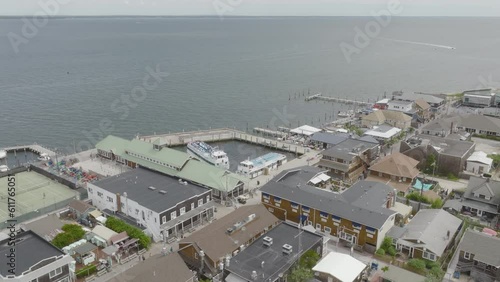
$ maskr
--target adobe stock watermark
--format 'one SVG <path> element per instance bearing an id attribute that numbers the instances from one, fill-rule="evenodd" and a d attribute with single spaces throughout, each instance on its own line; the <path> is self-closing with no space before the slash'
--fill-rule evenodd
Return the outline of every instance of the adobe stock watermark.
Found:
<path id="1" fill-rule="evenodd" d="M 351 63 L 353 54 L 359 55 L 362 51 L 362 50 L 370 45 L 372 40 L 378 36 L 381 32 L 383 28 L 387 27 L 391 23 L 393 15 L 398 15 L 403 11 L 403 7 L 399 0 L 389 0 L 386 9 L 383 9 L 377 12 L 372 12 L 371 14 L 374 19 L 370 21 L 365 24 L 364 29 L 357 27 L 354 28 L 355 33 L 353 41 L 353 44 L 343 42 L 340 44 L 340 48 L 347 62 Z"/>
<path id="2" fill-rule="evenodd" d="M 170 74 L 169 72 L 165 72 L 160 69 L 160 65 L 156 65 L 153 69 L 150 65 L 145 68 L 146 73 L 142 80 L 142 84 L 135 87 L 129 93 L 123 94 L 112 102 L 110 106 L 111 113 L 118 114 L 119 121 L 125 120 L 130 115 L 130 111 L 136 108 L 149 96 L 149 92 L 155 90 Z M 75 145 L 75 153 L 89 150 L 94 148 L 96 144 L 107 136 L 113 133 L 115 128 L 112 120 L 108 118 L 103 118 L 96 127 L 90 130 L 82 130 L 81 133 L 86 137 Z M 66 148 L 65 152 L 72 152 L 73 148 Z"/>
<path id="3" fill-rule="evenodd" d="M 33 15 L 32 18 L 28 18 L 24 17 L 21 19 L 23 23 L 19 34 L 11 31 L 7 35 L 9 41 L 15 53 L 18 54 L 20 51 L 19 47 L 23 44 L 26 44 L 38 34 L 39 30 L 46 26 L 50 18 L 54 17 L 59 14 L 62 5 L 67 5 L 74 0 L 39 0 L 37 4 L 39 8 Z"/>
<path id="4" fill-rule="evenodd" d="M 215 0 L 211 3 L 216 13 L 221 21 L 224 20 L 224 16 L 228 13 L 232 12 L 237 8 L 243 3 L 243 0 Z"/>

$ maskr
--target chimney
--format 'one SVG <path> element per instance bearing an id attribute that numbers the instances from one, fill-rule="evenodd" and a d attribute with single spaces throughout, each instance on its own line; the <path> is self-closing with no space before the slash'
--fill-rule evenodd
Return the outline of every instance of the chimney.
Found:
<path id="1" fill-rule="evenodd" d="M 121 200 L 120 193 L 116 193 L 117 205 L 117 211 L 121 211 Z"/>
<path id="2" fill-rule="evenodd" d="M 451 124 L 450 133 L 454 133 L 454 124 L 452 121 Z"/>

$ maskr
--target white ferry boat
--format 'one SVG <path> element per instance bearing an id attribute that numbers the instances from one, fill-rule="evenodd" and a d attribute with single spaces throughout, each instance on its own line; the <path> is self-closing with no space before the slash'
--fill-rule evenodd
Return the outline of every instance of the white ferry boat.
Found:
<path id="1" fill-rule="evenodd" d="M 246 160 L 241 162 L 238 166 L 237 173 L 244 175 L 252 179 L 258 176 L 268 172 L 270 170 L 274 170 L 283 164 L 287 162 L 286 156 L 281 154 L 275 153 L 269 153 L 267 154 L 252 160 Z"/>
<path id="2" fill-rule="evenodd" d="M 218 147 L 213 147 L 204 142 L 200 141 L 194 141 L 187 144 L 187 152 L 192 155 L 205 161 L 215 166 L 227 169 L 229 169 L 229 160 L 227 154 L 223 151 L 217 148 Z"/>

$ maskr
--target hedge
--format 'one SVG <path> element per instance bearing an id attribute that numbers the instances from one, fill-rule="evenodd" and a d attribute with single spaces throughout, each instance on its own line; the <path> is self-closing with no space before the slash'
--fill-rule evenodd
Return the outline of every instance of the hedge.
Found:
<path id="1" fill-rule="evenodd" d="M 149 248 L 151 244 L 151 238 L 148 236 L 141 230 L 122 221 L 114 217 L 110 216 L 109 218 L 108 216 L 106 223 L 106 227 L 118 233 L 124 232 L 125 230 L 130 238 L 134 238 L 139 240 L 139 244 L 142 248 L 149 249 Z"/>
<path id="2" fill-rule="evenodd" d="M 59 248 L 62 248 L 67 246 L 81 239 L 82 239 L 85 234 L 85 232 L 80 225 L 72 224 L 65 224 L 61 229 L 65 232 L 57 234 L 52 241 L 52 244 Z"/>
<path id="3" fill-rule="evenodd" d="M 97 272 L 97 268 L 96 265 L 91 264 L 91 265 L 85 267 L 81 269 L 76 273 L 76 277 L 79 278 L 81 278 L 92 275 L 93 273 Z"/>

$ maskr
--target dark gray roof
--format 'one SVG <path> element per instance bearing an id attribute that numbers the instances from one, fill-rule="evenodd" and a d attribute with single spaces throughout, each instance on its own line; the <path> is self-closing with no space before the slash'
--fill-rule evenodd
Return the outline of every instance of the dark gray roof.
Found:
<path id="1" fill-rule="evenodd" d="M 494 237 L 490 235 L 480 232 L 471 230 L 467 230 L 464 235 L 458 247 L 458 250 L 462 250 L 466 252 L 470 253 L 474 255 L 474 260 L 476 260 L 496 267 L 500 267 L 500 238 Z"/>
<path id="2" fill-rule="evenodd" d="M 492 180 L 489 178 L 483 178 L 472 176 L 469 180 L 468 186 L 464 194 L 464 198 L 497 206 L 500 205 L 500 182 Z M 482 199 L 474 196 L 474 193 L 478 193 L 492 198 L 490 200 Z"/>
<path id="3" fill-rule="evenodd" d="M 477 115 L 472 114 L 467 116 L 462 116 L 460 126 L 466 128 L 470 128 L 478 130 L 489 131 L 493 132 L 500 133 L 500 118 L 492 117 L 489 116 Z"/>
<path id="4" fill-rule="evenodd" d="M 299 236 L 300 238 L 300 254 L 304 253 L 308 250 L 312 248 L 318 243 L 322 241 L 322 236 L 305 231 L 285 223 L 282 223 L 277 226 L 261 237 L 235 256 L 231 258 L 229 266 L 225 269 L 247 281 L 258 281 L 262 282 L 273 281 L 279 277 L 279 275 L 287 271 L 299 257 Z M 284 243 L 292 246 L 292 253 L 288 255 L 284 255 L 282 251 Z M 263 245 L 263 238 L 267 236 L 271 237 L 273 241 L 272 245 L 268 247 Z M 257 280 L 252 279 L 252 271 L 257 271 Z M 261 263 L 264 262 L 263 268 Z"/>
<path id="5" fill-rule="evenodd" d="M 40 236 L 48 240 L 52 240 L 58 233 L 59 231 L 62 232 L 62 226 L 64 225 L 62 221 L 58 218 L 56 214 L 52 214 L 32 222 L 24 224 L 27 230 L 31 230 Z"/>
<path id="6" fill-rule="evenodd" d="M 308 185 L 303 182 L 295 182 L 290 179 L 280 179 L 276 177 L 261 188 L 262 192 L 279 197 L 304 206 L 312 208 L 373 228 L 380 228 L 394 212 L 383 207 L 388 193 L 394 189 L 382 183 L 370 181 L 359 181 L 345 192 L 340 194 L 321 189 Z"/>
<path id="7" fill-rule="evenodd" d="M 373 143 L 355 139 L 348 139 L 336 145 L 329 149 L 322 152 L 323 155 L 326 156 L 338 158 L 345 160 L 350 160 L 359 154 L 367 150 L 374 148 L 379 145 Z"/>
<path id="8" fill-rule="evenodd" d="M 31 267 L 37 264 L 41 261 L 51 257 L 61 256 L 65 254 L 60 250 L 30 230 L 17 234 L 15 247 L 16 255 L 16 275 L 20 275 Z M 0 264 L 0 275 L 4 276 L 11 275 L 8 271 L 10 268 L 6 263 L 6 256 L 10 254 L 10 250 L 11 246 L 8 245 L 8 239 L 0 241 L 0 257 L 3 258 Z"/>
<path id="9" fill-rule="evenodd" d="M 316 132 L 318 133 L 314 133 L 310 139 L 310 140 L 316 142 L 320 142 L 335 145 L 340 143 L 344 141 L 350 137 L 346 134 L 337 134 L 321 132 Z"/>
<path id="10" fill-rule="evenodd" d="M 452 124 L 455 129 L 459 124 L 461 119 L 459 116 L 454 116 L 452 117 L 448 117 L 436 119 L 423 126 L 420 131 L 427 131 L 425 130 L 434 131 L 438 131 L 442 130 L 450 132 Z"/>
<path id="11" fill-rule="evenodd" d="M 422 138 L 422 142 L 421 144 L 426 146 L 429 145 L 433 147 L 437 151 L 441 154 L 443 154 L 462 158 L 465 154 L 475 146 L 474 142 L 458 140 L 447 138 L 443 138 L 435 136 L 422 135 L 418 135 L 419 138 Z"/>
<path id="12" fill-rule="evenodd" d="M 379 141 L 378 141 L 374 138 L 372 136 L 366 135 L 361 137 L 360 136 L 359 140 L 375 144 L 379 144 Z"/>
<path id="13" fill-rule="evenodd" d="M 83 255 L 84 255 L 91 252 L 92 251 L 96 250 L 98 247 L 95 245 L 89 242 L 87 242 L 74 248 L 73 250 L 76 254 Z"/>
<path id="14" fill-rule="evenodd" d="M 178 179 L 145 169 L 139 168 L 114 176 L 104 179 L 93 184 L 114 194 L 118 193 L 122 196 L 125 191 L 127 194 L 127 198 L 136 201 L 141 205 L 157 212 L 162 212 L 174 207 L 179 203 L 192 197 L 205 193 L 210 190 L 189 183 L 186 185 L 180 183 Z M 166 194 L 159 194 L 160 190 L 166 191 Z M 149 187 L 155 187 L 157 190 L 150 190 Z"/>

